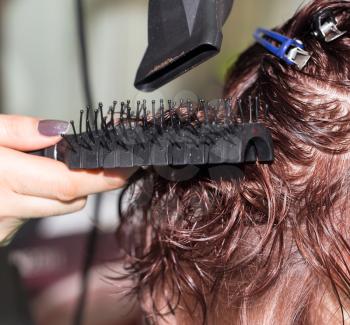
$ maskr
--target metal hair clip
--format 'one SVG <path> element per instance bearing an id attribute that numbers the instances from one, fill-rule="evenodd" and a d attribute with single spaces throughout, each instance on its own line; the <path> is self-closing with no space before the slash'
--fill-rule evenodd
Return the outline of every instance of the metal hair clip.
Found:
<path id="1" fill-rule="evenodd" d="M 288 38 L 288 37 L 273 31 L 268 30 L 259 28 L 254 32 L 254 37 L 259 44 L 260 44 L 271 53 L 285 62 L 290 65 L 296 65 L 300 70 L 304 68 L 312 55 L 304 49 L 304 45 L 300 40 Z M 279 44 L 279 46 L 275 46 L 272 42 Z"/>
<path id="2" fill-rule="evenodd" d="M 315 37 L 320 40 L 327 42 L 331 42 L 335 40 L 344 35 L 347 31 L 340 31 L 337 26 L 337 22 L 338 23 L 331 10 L 326 10 L 320 12 L 314 16 L 312 26 L 312 32 Z"/>

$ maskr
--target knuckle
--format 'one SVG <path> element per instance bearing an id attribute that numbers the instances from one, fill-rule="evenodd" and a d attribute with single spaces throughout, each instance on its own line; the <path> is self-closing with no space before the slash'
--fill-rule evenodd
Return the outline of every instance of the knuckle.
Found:
<path id="1" fill-rule="evenodd" d="M 77 186 L 73 180 L 68 176 L 63 176 L 65 177 L 62 177 L 57 185 L 56 190 L 56 196 L 58 200 L 66 202 L 75 200 L 78 196 L 78 190 Z"/>
<path id="2" fill-rule="evenodd" d="M 87 202 L 87 198 L 79 198 L 81 199 L 77 199 L 70 204 L 69 212 L 72 213 L 82 210 L 86 205 Z"/>
<path id="3" fill-rule="evenodd" d="M 10 192 L 6 190 L 0 189 L 0 204 L 1 208 L 0 213 L 0 222 L 10 217 L 17 217 L 17 209 L 14 209 L 13 204 L 12 196 Z"/>
<path id="4" fill-rule="evenodd" d="M 16 115 L 0 115 L 0 144 L 6 146 L 12 147 L 17 142 L 27 141 L 29 135 L 33 135 L 36 132 L 38 120 L 34 118 Z"/>
<path id="5" fill-rule="evenodd" d="M 87 203 L 87 198 L 85 197 L 83 198 L 81 198 L 78 202 L 77 206 L 78 210 L 80 210 L 84 209 Z"/>
<path id="6" fill-rule="evenodd" d="M 15 116 L 11 116 L 2 120 L 1 130 L 2 134 L 1 135 L 6 139 L 11 138 L 18 138 L 20 134 L 20 131 L 18 125 L 21 125 L 17 122 L 19 122 L 19 117 Z"/>

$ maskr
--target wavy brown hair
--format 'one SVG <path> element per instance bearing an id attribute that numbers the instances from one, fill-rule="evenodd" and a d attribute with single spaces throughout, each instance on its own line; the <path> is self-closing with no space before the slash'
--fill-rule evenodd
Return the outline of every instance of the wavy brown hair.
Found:
<path id="1" fill-rule="evenodd" d="M 121 205 L 121 223 L 116 236 L 124 249 L 127 275 L 135 281 L 133 291 L 138 297 L 153 323 L 170 322 L 200 324 L 332 324 L 346 322 L 350 291 L 349 199 L 350 103 L 350 1 L 317 0 L 302 8 L 287 22 L 275 30 L 293 38 L 302 40 L 307 51 L 312 53 L 311 59 L 302 71 L 285 64 L 256 44 L 246 50 L 228 73 L 225 95 L 244 98 L 259 95 L 263 103 L 269 105 L 269 113 L 262 122 L 271 130 L 275 147 L 275 162 L 269 165 L 257 163 L 238 167 L 243 176 L 230 179 L 208 177 L 208 173 L 202 170 L 190 180 L 179 182 L 163 179 L 153 168 L 140 170 L 131 181 L 122 198 Z M 319 41 L 311 33 L 310 28 L 313 16 L 321 10 L 332 9 L 337 18 L 339 29 L 347 31 L 346 35 L 330 43 Z"/>

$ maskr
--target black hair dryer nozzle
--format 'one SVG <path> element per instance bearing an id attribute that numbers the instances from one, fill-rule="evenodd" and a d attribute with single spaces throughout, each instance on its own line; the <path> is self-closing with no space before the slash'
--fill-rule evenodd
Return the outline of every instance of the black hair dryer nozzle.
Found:
<path id="1" fill-rule="evenodd" d="M 234 0 L 150 0 L 149 5 L 148 40 L 148 47 L 138 70 L 135 82 L 135 87 L 140 90 L 147 91 L 151 91 L 160 87 L 220 52 L 222 40 L 222 28 L 232 8 Z"/>

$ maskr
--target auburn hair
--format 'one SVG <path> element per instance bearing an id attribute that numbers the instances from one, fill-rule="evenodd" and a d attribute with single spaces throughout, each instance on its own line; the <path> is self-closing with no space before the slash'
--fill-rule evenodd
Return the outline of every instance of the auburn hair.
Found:
<path id="1" fill-rule="evenodd" d="M 261 102 L 269 107 L 269 113 L 262 120 L 272 134 L 275 150 L 275 161 L 271 164 L 253 164 L 235 167 L 232 177 L 208 177 L 208 166 L 202 169 L 191 179 L 179 182 L 165 179 L 153 168 L 141 169 L 130 181 L 121 198 L 120 205 L 121 222 L 117 232 L 117 239 L 124 250 L 126 276 L 133 279 L 134 287 L 131 292 L 137 295 L 150 321 L 157 324 L 165 321 L 186 324 L 332 324 L 346 322 L 350 291 L 350 222 L 349 215 L 350 163 L 348 158 L 350 153 L 350 1 L 316 0 L 303 7 L 289 21 L 274 30 L 292 38 L 300 39 L 312 56 L 304 69 L 300 70 L 281 61 L 258 44 L 254 44 L 243 53 L 228 73 L 224 96 L 240 97 L 245 100 L 250 96 L 260 96 Z M 313 16 L 323 10 L 331 10 L 338 20 L 338 28 L 348 33 L 329 43 L 317 39 L 311 32 Z M 222 166 L 222 170 L 232 167 Z"/>

